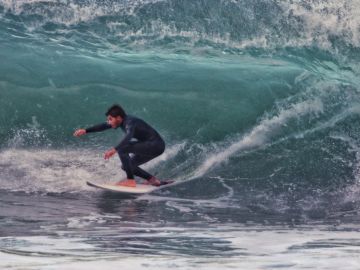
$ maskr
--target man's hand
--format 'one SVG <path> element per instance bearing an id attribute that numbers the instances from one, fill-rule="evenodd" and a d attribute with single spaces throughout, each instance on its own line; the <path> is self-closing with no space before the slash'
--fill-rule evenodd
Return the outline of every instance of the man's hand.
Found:
<path id="1" fill-rule="evenodd" d="M 86 130 L 84 129 L 79 129 L 75 131 L 73 135 L 77 137 L 81 136 L 86 134 Z"/>
<path id="2" fill-rule="evenodd" d="M 109 150 L 105 152 L 104 157 L 105 160 L 109 159 L 117 152 L 116 149 L 112 148 L 114 149 Z"/>

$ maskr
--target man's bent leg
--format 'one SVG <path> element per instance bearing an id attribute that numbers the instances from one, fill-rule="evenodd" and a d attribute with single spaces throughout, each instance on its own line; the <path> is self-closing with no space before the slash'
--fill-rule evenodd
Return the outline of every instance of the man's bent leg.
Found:
<path id="1" fill-rule="evenodd" d="M 135 155 L 131 157 L 131 163 L 133 171 L 133 174 L 144 179 L 148 180 L 152 178 L 153 176 L 148 172 L 139 167 L 139 165 L 141 165 L 153 159 L 155 157 L 149 156 Z"/>
<path id="2" fill-rule="evenodd" d="M 121 154 L 119 153 L 120 158 L 123 164 L 123 168 L 126 172 L 131 171 L 132 174 L 140 177 L 146 180 L 151 184 L 155 185 L 159 185 L 161 182 L 152 175 L 139 167 L 139 165 L 143 164 L 151 160 L 160 155 L 164 152 L 165 147 L 164 143 L 160 141 L 156 142 L 152 141 L 153 142 L 143 142 L 135 143 L 128 145 L 122 149 Z M 135 155 L 130 158 L 128 153 L 132 153 Z"/>
<path id="3" fill-rule="evenodd" d="M 157 178 L 146 171 L 140 168 L 139 165 L 143 164 L 151 160 L 157 156 L 149 156 L 133 155 L 135 156 L 131 157 L 131 162 L 132 166 L 136 166 L 137 167 L 133 167 L 133 171 L 134 175 L 138 176 L 146 180 L 147 182 L 144 184 L 149 184 L 157 186 L 158 184 L 159 186 L 161 182 Z"/>
<path id="4" fill-rule="evenodd" d="M 125 171 L 127 175 L 127 179 L 126 180 L 117 182 L 116 185 L 127 186 L 131 187 L 135 187 L 136 185 L 136 181 L 134 180 L 134 176 L 131 164 L 131 160 L 129 156 L 129 154 L 123 153 L 119 153 L 119 157 L 122 163 L 122 167 L 124 171 Z"/>

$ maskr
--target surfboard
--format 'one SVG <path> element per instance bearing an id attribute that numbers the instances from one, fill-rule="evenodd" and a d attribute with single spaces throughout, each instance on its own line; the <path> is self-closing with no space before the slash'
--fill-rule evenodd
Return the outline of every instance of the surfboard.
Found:
<path id="1" fill-rule="evenodd" d="M 156 186 L 140 184 L 137 184 L 136 187 L 130 187 L 115 185 L 112 183 L 107 183 L 103 184 L 95 183 L 91 181 L 87 181 L 86 184 L 92 187 L 99 188 L 108 191 L 115 192 L 123 194 L 132 195 L 140 195 L 145 194 L 161 189 L 166 186 L 168 186 L 174 183 L 173 181 L 166 181 L 162 182 L 162 185 L 158 187 Z"/>

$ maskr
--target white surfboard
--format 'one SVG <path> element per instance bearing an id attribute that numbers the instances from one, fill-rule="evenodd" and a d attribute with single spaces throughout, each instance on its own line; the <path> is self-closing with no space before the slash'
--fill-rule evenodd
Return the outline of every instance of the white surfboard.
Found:
<path id="1" fill-rule="evenodd" d="M 96 183 L 90 181 L 86 181 L 87 185 L 109 191 L 130 195 L 139 195 L 148 193 L 161 189 L 166 186 L 173 184 L 173 183 L 166 184 L 158 187 L 150 185 L 138 184 L 134 187 L 121 186 L 109 183 L 102 184 Z"/>

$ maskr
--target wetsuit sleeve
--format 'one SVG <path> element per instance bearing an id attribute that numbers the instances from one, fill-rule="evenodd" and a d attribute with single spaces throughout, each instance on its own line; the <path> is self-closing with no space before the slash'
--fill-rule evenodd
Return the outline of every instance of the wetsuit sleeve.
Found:
<path id="1" fill-rule="evenodd" d="M 131 123 L 127 124 L 125 129 L 126 133 L 122 140 L 121 141 L 115 148 L 117 151 L 117 152 L 121 152 L 121 150 L 124 146 L 128 145 L 132 138 L 133 138 L 135 129 L 135 125 L 134 123 Z"/>
<path id="2" fill-rule="evenodd" d="M 106 130 L 112 128 L 110 127 L 112 126 L 107 123 L 101 123 L 103 124 L 99 124 L 88 128 L 86 128 L 86 133 L 98 132 Z"/>

